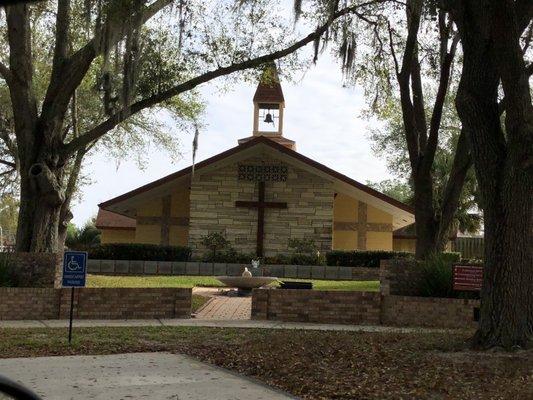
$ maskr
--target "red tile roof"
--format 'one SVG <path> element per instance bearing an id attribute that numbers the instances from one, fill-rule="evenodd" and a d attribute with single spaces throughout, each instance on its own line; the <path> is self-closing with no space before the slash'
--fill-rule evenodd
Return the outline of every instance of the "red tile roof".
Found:
<path id="1" fill-rule="evenodd" d="M 259 103 L 280 103 L 284 102 L 284 97 L 283 92 L 281 86 L 279 82 L 272 82 L 270 83 L 259 83 L 253 98 L 253 101 Z"/>
<path id="2" fill-rule="evenodd" d="M 97 229 L 117 229 L 132 230 L 136 229 L 136 219 L 128 217 L 100 208 L 97 215 L 96 224 Z"/>
<path id="3" fill-rule="evenodd" d="M 284 98 L 277 71 L 275 64 L 269 64 L 265 69 L 262 75 L 253 98 L 253 102 L 264 103 L 280 103 L 284 102 Z"/>

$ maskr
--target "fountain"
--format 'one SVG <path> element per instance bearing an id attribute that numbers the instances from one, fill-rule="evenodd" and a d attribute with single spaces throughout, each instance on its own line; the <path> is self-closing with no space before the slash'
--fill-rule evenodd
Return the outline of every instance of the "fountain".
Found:
<path id="1" fill-rule="evenodd" d="M 279 280 L 277 277 L 259 276 L 254 276 L 245 266 L 242 276 L 216 276 L 215 278 L 225 285 L 226 287 L 233 288 L 238 288 L 238 295 L 249 295 L 252 289 L 261 287 L 269 285 Z M 252 260 L 251 264 L 253 270 L 257 270 L 259 267 L 259 260 Z"/>

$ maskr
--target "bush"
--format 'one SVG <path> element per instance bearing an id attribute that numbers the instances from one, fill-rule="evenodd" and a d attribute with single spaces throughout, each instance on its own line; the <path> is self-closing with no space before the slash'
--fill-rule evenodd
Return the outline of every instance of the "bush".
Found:
<path id="1" fill-rule="evenodd" d="M 450 263 L 451 264 L 455 263 L 459 263 L 461 260 L 461 253 L 459 252 L 444 252 L 439 255 L 439 257 L 443 260 Z"/>
<path id="2" fill-rule="evenodd" d="M 379 268 L 380 264 L 380 260 L 398 258 L 411 258 L 414 254 L 405 252 L 383 251 L 345 251 L 336 250 L 326 253 L 326 257 L 327 265 L 332 266 L 345 266 L 356 267 Z"/>
<path id="3" fill-rule="evenodd" d="M 169 246 L 145 244 L 104 244 L 88 248 L 89 258 L 107 260 L 107 259 L 122 260 L 160 261 L 190 261 L 191 251 L 190 247 L 180 246 Z"/>
<path id="4" fill-rule="evenodd" d="M 70 249 L 88 248 L 96 246 L 100 244 L 101 236 L 100 230 L 96 228 L 94 219 L 87 222 L 82 228 L 77 228 L 73 223 L 69 223 L 67 227 L 67 234 L 65 242 L 65 245 Z"/>
<path id="5" fill-rule="evenodd" d="M 308 254 L 297 253 L 293 254 L 279 254 L 275 256 L 269 257 L 265 257 L 262 263 L 264 264 L 277 265 L 324 265 L 324 259 L 316 254 Z"/>
<path id="6" fill-rule="evenodd" d="M 224 237 L 222 233 L 215 232 L 201 237 L 201 244 L 212 251 L 211 256 L 215 260 L 217 256 L 217 251 L 220 251 L 229 249 L 230 242 Z"/>
<path id="7" fill-rule="evenodd" d="M 422 273 L 419 283 L 419 290 L 420 296 L 427 297 L 442 297 L 447 298 L 456 297 L 453 287 L 452 263 L 447 255 L 442 254 L 438 255 L 435 255 L 419 263 Z"/>
<path id="8" fill-rule="evenodd" d="M 317 253 L 318 249 L 313 239 L 303 239 L 291 238 L 288 243 L 288 247 L 296 253 L 301 254 L 313 254 Z"/>
<path id="9" fill-rule="evenodd" d="M 473 299 L 479 299 L 479 292 L 461 292 L 453 290 L 453 264 L 461 260 L 457 258 L 457 253 L 441 253 L 428 258 L 424 261 L 418 262 L 422 272 L 420 280 L 418 282 L 418 291 L 420 296 L 425 297 L 458 298 Z"/>
<path id="10" fill-rule="evenodd" d="M 10 255 L 7 253 L 0 253 L 0 287 L 14 287 L 18 286 L 19 282 L 19 277 L 16 272 L 16 269 L 13 264 Z"/>
<path id="11" fill-rule="evenodd" d="M 252 259 L 258 259 L 254 254 L 241 253 L 237 252 L 234 248 L 231 247 L 224 250 L 213 253 L 209 253 L 205 255 L 202 259 L 203 262 L 222 263 L 237 263 L 250 264 Z"/>

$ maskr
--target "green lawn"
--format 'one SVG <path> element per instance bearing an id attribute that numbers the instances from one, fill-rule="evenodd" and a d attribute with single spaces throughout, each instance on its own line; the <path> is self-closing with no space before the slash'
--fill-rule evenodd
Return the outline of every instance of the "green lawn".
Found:
<path id="1" fill-rule="evenodd" d="M 223 285 L 213 277 L 203 276 L 116 276 L 94 275 L 88 275 L 87 286 L 90 287 L 168 287 L 185 288 L 198 286 L 205 287 L 223 287 Z M 360 291 L 379 291 L 379 281 L 343 281 L 321 280 L 310 280 L 298 279 L 298 281 L 308 281 L 313 282 L 313 287 L 318 290 L 337 290 Z M 284 280 L 296 280 L 294 279 L 281 279 Z"/>

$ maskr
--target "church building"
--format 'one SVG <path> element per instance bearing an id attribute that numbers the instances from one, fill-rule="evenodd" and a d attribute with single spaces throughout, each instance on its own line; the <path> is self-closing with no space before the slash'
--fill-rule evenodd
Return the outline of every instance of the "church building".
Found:
<path id="1" fill-rule="evenodd" d="M 322 252 L 334 249 L 345 250 L 393 250 L 393 231 L 414 223 L 414 217 L 412 208 L 297 152 L 295 142 L 285 137 L 283 131 L 285 101 L 276 71 L 270 69 L 272 78 L 262 78 L 254 94 L 253 135 L 238 140 L 238 145 L 203 161 L 100 204 L 96 223 L 101 232 L 102 243 L 140 243 L 190 246 L 196 256 L 206 251 L 201 244 L 202 237 L 213 232 L 221 232 L 238 252 L 269 256 L 289 253 L 288 244 L 290 238 L 313 239 Z"/>

